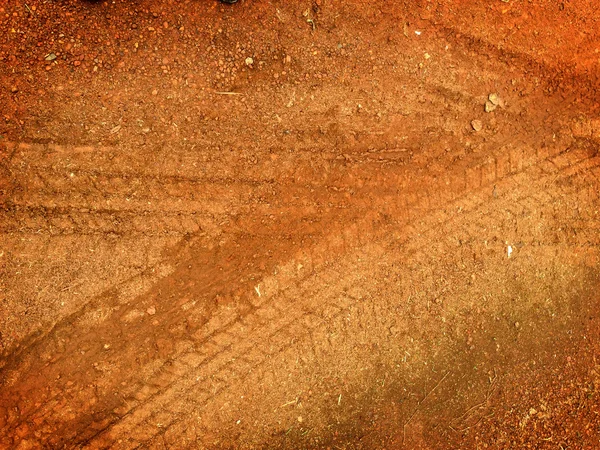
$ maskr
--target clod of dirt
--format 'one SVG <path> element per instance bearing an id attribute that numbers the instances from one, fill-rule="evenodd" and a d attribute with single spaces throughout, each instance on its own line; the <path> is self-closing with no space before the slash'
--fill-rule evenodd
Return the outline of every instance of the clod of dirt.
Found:
<path id="1" fill-rule="evenodd" d="M 470 122 L 473 130 L 477 132 L 481 131 L 483 127 L 483 125 L 481 121 L 476 119 Z"/>

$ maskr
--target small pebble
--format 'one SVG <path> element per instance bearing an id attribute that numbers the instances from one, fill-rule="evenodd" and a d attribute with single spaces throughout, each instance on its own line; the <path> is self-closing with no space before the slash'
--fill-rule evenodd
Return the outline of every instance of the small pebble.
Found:
<path id="1" fill-rule="evenodd" d="M 501 105 L 500 104 L 500 100 L 499 96 L 495 93 L 491 93 L 488 97 L 489 102 L 490 102 L 495 106 Z"/>
<path id="2" fill-rule="evenodd" d="M 471 121 L 471 125 L 474 131 L 478 132 L 482 130 L 483 126 L 482 122 L 480 120 L 474 119 L 476 120 Z"/>
<path id="3" fill-rule="evenodd" d="M 254 62 L 254 61 L 252 57 L 248 57 L 245 59 L 245 63 L 247 66 L 251 66 Z"/>
<path id="4" fill-rule="evenodd" d="M 52 61 L 56 59 L 57 58 L 56 54 L 52 53 L 51 53 L 49 54 L 45 57 L 46 62 L 47 61 Z"/>
<path id="5" fill-rule="evenodd" d="M 489 113 L 495 110 L 497 106 L 493 103 L 490 101 L 486 101 L 484 109 L 486 113 Z"/>
<path id="6" fill-rule="evenodd" d="M 154 315 L 156 312 L 156 310 L 154 306 L 152 306 L 148 308 L 146 312 L 147 312 L 148 315 Z"/>

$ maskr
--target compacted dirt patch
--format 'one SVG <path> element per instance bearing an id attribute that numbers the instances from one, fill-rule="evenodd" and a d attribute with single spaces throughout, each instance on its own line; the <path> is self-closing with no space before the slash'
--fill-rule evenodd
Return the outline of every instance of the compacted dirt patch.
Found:
<path id="1" fill-rule="evenodd" d="M 243 1 L 231 6 L 211 1 L 9 2 L 0 5 L 0 448 L 351 448 L 596 449 L 600 444 L 600 316 L 600 121 L 597 90 L 600 61 L 600 14 L 586 1 L 475 2 Z"/>

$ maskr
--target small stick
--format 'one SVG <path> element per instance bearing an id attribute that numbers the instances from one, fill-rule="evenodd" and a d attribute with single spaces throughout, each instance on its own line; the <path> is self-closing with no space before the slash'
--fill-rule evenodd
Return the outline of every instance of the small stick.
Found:
<path id="1" fill-rule="evenodd" d="M 486 400 L 483 401 L 471 407 L 456 420 L 460 420 L 462 419 L 466 416 L 473 410 L 477 408 L 484 407 L 487 402 L 487 397 Z"/>
<path id="2" fill-rule="evenodd" d="M 285 407 L 293 404 L 297 404 L 298 402 L 298 398 L 294 399 L 296 400 L 289 401 L 282 405 L 281 407 Z"/>
<path id="3" fill-rule="evenodd" d="M 493 393 L 497 379 L 497 375 L 495 372 L 494 378 L 490 380 L 490 386 L 483 401 L 473 406 L 468 409 L 460 416 L 455 420 L 459 421 L 466 417 L 470 412 L 476 409 L 486 406 L 489 402 L 490 398 Z"/>
<path id="4" fill-rule="evenodd" d="M 459 431 L 467 431 L 465 430 L 470 429 L 478 425 L 486 416 L 481 416 L 477 422 L 472 425 L 464 427 L 464 428 L 459 429 Z"/>
<path id="5" fill-rule="evenodd" d="M 413 412 L 413 413 L 405 423 L 404 422 L 403 429 L 403 438 L 402 442 L 404 445 L 406 433 L 406 427 L 412 419 L 417 412 L 419 408 L 417 407 Z"/>
<path id="6" fill-rule="evenodd" d="M 63 292 L 79 286 L 83 284 L 85 282 L 81 281 L 83 282 L 76 283 L 69 286 L 67 286 L 61 289 L 61 292 Z"/>
<path id="7" fill-rule="evenodd" d="M 403 425 L 403 444 L 404 444 L 406 432 L 406 427 L 410 422 L 415 415 L 419 410 L 421 405 L 429 396 L 445 379 L 449 373 L 449 370 L 438 382 L 417 404 L 417 406 L 411 415 L 408 419 Z"/>
<path id="8" fill-rule="evenodd" d="M 243 95 L 243 93 L 234 92 L 222 91 L 215 91 L 215 94 L 222 95 Z"/>
<path id="9" fill-rule="evenodd" d="M 450 372 L 446 372 L 446 373 L 438 382 L 425 396 L 418 404 L 420 406 L 422 402 L 424 402 L 433 391 L 442 383 L 449 373 Z"/>

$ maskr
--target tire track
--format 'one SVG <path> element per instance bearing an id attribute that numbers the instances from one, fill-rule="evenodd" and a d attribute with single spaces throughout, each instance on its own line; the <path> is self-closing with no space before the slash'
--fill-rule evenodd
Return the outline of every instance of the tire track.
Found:
<path id="1" fill-rule="evenodd" d="M 559 161 L 569 160 L 571 165 L 547 173 L 534 166 L 506 180 L 496 180 L 504 194 L 494 200 L 490 192 L 472 201 L 469 195 L 442 211 L 435 211 L 417 226 L 411 235 L 404 239 L 380 242 L 344 259 L 344 263 L 334 269 L 326 269 L 314 276 L 298 280 L 295 286 L 274 293 L 268 304 L 262 305 L 262 313 L 266 319 L 246 328 L 238 337 L 239 348 L 234 352 L 235 343 L 222 342 L 209 357 L 192 352 L 182 355 L 180 360 L 188 371 L 165 390 L 149 397 L 148 402 L 135 406 L 115 423 L 103 439 L 98 439 L 102 434 L 95 434 L 86 441 L 90 448 L 107 448 L 119 440 L 121 448 L 135 448 L 148 445 L 153 437 L 162 434 L 192 412 L 202 410 L 221 393 L 233 387 L 229 384 L 214 383 L 215 379 L 231 380 L 235 383 L 242 383 L 246 375 L 260 367 L 271 356 L 283 351 L 299 339 L 308 336 L 323 324 L 323 317 L 333 320 L 344 315 L 360 300 L 360 296 L 350 296 L 342 294 L 361 282 L 359 274 L 386 254 L 410 255 L 411 260 L 427 259 L 429 246 L 441 235 L 452 235 L 451 231 L 459 229 L 465 237 L 479 236 L 483 240 L 487 234 L 473 227 L 472 219 L 474 215 L 485 217 L 492 216 L 491 223 L 501 223 L 501 213 L 513 204 L 512 193 L 515 179 L 520 188 L 526 187 L 531 194 L 573 176 L 569 172 L 588 174 L 599 167 L 600 158 L 576 151 L 564 153 L 550 161 L 555 165 Z M 579 183 L 559 191 L 560 198 L 569 198 L 582 187 Z M 553 201 L 534 200 L 532 195 L 523 194 L 541 211 L 552 205 Z M 309 286 L 328 286 L 328 279 L 337 279 L 336 285 L 325 292 L 317 291 Z M 445 241 L 437 252 L 452 251 L 453 244 Z M 565 245 L 569 242 L 550 240 L 546 245 Z M 545 243 L 534 239 L 524 245 L 540 245 Z M 600 195 L 596 184 L 595 204 L 599 204 Z M 600 240 L 589 244 L 596 249 L 600 246 Z M 455 208 L 463 208 L 461 216 L 454 213 Z M 504 247 L 504 242 L 498 242 L 497 246 Z M 212 338 L 220 341 L 219 334 Z M 365 262 L 356 264 L 357 258 Z M 299 298 L 304 304 L 298 306 Z M 410 236 L 419 236 L 415 241 Z M 600 222 L 596 217 L 596 227 Z"/>
<path id="2" fill-rule="evenodd" d="M 314 256 L 312 263 L 307 265 L 315 267 L 319 267 L 318 262 L 319 258 L 326 260 L 328 255 L 330 258 L 332 254 L 343 253 L 353 246 L 358 244 L 361 240 L 364 242 L 376 242 L 382 238 L 381 234 L 377 239 L 372 235 L 374 227 L 376 226 L 371 223 L 369 227 L 365 229 L 363 225 L 358 225 L 348 237 L 346 243 L 342 237 L 341 242 L 336 243 L 335 237 L 328 245 L 324 247 L 320 243 L 316 249 L 321 248 Z M 517 152 L 512 155 L 504 156 L 500 159 L 495 159 L 495 175 L 500 174 L 499 178 L 495 178 L 496 182 L 503 179 L 507 174 L 512 174 L 509 178 L 511 183 L 520 178 L 526 172 L 517 172 L 517 170 L 531 166 L 533 160 L 530 155 L 526 155 Z M 232 343 L 227 344 L 228 340 L 233 339 L 239 341 L 241 337 L 234 335 L 230 335 L 225 332 L 228 326 L 233 327 L 239 324 L 233 317 L 229 322 L 225 321 L 225 329 L 223 329 L 223 322 L 221 317 L 215 317 L 215 322 L 222 322 L 215 328 L 215 331 L 211 335 L 211 340 L 207 341 L 193 342 L 195 340 L 185 339 L 190 342 L 189 345 L 191 345 L 195 348 L 201 349 L 207 347 L 211 347 L 219 351 L 228 348 L 227 345 L 232 345 Z M 177 350 L 170 358 L 161 363 L 159 361 L 159 368 L 158 372 L 152 370 L 146 375 L 153 377 L 161 372 L 160 366 L 167 367 L 172 367 L 167 364 L 174 364 L 176 368 L 169 371 L 167 371 L 167 377 L 177 375 L 181 372 L 185 373 L 185 372 L 189 371 L 189 367 L 183 364 L 179 358 L 181 356 L 185 354 L 187 360 L 194 360 L 195 362 L 191 363 L 192 365 L 198 363 L 203 360 L 198 355 L 192 352 L 185 353 L 185 350 Z M 482 174 L 484 173 L 489 162 L 476 166 L 470 166 L 463 172 L 462 170 L 464 166 L 462 164 L 459 171 L 460 175 L 464 181 L 464 192 L 468 192 L 482 188 Z M 425 206 L 420 205 L 418 204 L 419 198 L 415 198 L 415 199 L 406 203 L 408 209 L 423 211 L 427 209 L 435 211 L 441 207 L 429 199 Z M 290 269 L 291 274 L 285 283 L 279 280 L 272 283 L 278 284 L 282 287 L 279 289 L 285 289 L 286 285 L 298 283 L 297 275 Z M 177 313 L 174 308 L 165 312 L 165 314 L 160 316 L 162 318 L 169 317 L 170 323 L 176 323 L 179 317 L 182 317 L 181 313 Z M 238 272 L 235 268 L 230 270 L 225 275 L 221 275 L 217 278 L 219 282 Z M 315 319 L 314 314 L 309 314 L 307 315 L 302 315 L 296 316 L 296 320 L 300 317 L 305 317 L 305 320 L 313 323 L 319 319 Z M 68 428 L 64 428 L 61 434 L 63 441 L 68 443 L 70 434 Z M 150 414 L 155 408 L 147 404 L 143 408 L 139 406 L 136 410 L 146 411 L 146 414 Z M 591 156 L 589 150 L 581 152 L 572 152 L 578 156 L 576 157 L 583 158 Z M 278 311 L 269 313 L 261 313 L 267 315 L 271 314 L 275 317 L 282 315 L 282 311 L 286 311 L 286 315 L 290 312 L 285 308 Z M 568 152 L 558 156 L 557 158 L 550 159 L 554 167 L 560 159 L 565 157 L 570 152 Z M 54 395 L 54 400 L 50 399 L 48 404 L 59 399 L 62 391 L 59 388 Z M 133 413 L 126 413 L 127 417 L 133 417 L 133 419 L 128 419 L 122 423 L 133 420 L 136 421 L 135 417 L 138 417 L 140 413 Z M 130 307 L 127 311 L 118 313 L 121 318 L 127 317 L 127 313 L 133 311 L 134 307 Z M 266 310 L 261 302 L 257 305 L 253 305 L 257 312 Z M 220 357 L 220 361 L 229 361 L 232 355 L 228 355 L 225 353 L 220 353 L 225 356 Z M 506 173 L 498 169 L 499 167 L 503 167 L 508 164 L 513 170 L 511 173 L 509 168 Z M 87 342 L 96 340 L 101 333 L 98 334 L 86 339 Z M 87 357 L 88 361 L 98 355 L 98 351 L 93 351 L 91 356 Z M 214 365 L 209 367 L 207 374 L 212 373 L 210 367 L 214 368 L 219 365 L 216 363 L 211 363 Z M 182 334 L 179 333 L 180 339 L 185 335 L 189 335 L 189 330 Z M 84 367 L 90 365 L 85 363 L 78 363 L 77 366 Z M 212 272 L 205 275 L 209 279 L 213 278 Z M 335 278 L 338 274 L 328 274 L 328 276 Z M 286 324 L 282 324 L 279 328 L 285 330 Z M 60 360 L 56 360 L 54 364 L 61 365 Z M 422 212 L 419 213 L 420 221 L 423 222 L 422 217 Z M 46 353 L 52 354 L 55 351 L 47 350 Z M 421 199 L 425 199 L 429 196 L 425 195 L 420 197 Z M 300 298 L 295 295 L 291 295 L 290 298 Z M 489 183 L 483 185 L 483 187 L 487 187 L 491 185 Z M 402 208 L 397 212 L 405 212 L 404 208 Z M 437 191 L 435 184 L 432 192 Z M 245 317 L 253 316 L 253 314 L 246 314 Z M 524 160 L 518 160 L 520 154 Z M 336 307 L 343 309 L 343 306 L 336 305 Z M 185 389 L 186 384 L 178 389 Z M 267 317 L 267 322 L 273 318 L 271 317 Z M 146 393 L 151 396 L 151 390 Z M 569 157 L 575 160 L 575 156 L 571 156 Z M 186 304 L 185 302 L 181 305 L 177 305 L 180 307 Z M 261 333 L 268 332 L 261 329 Z M 118 356 L 123 358 L 123 353 Z M 48 379 L 47 374 L 43 378 Z M 279 350 L 275 347 L 274 352 Z M 293 321 L 287 323 L 289 326 Z M 83 435 L 81 437 L 76 439 L 83 439 Z M 218 259 L 223 257 L 215 256 Z M 206 266 L 211 267 L 212 263 Z M 437 199 L 442 199 L 438 195 Z M 217 282 L 212 285 L 216 286 Z M 255 298 L 253 302 L 257 302 Z M 119 379 L 123 379 L 122 375 Z M 189 383 L 188 379 L 185 383 Z M 33 383 L 25 383 L 29 385 Z M 221 330 L 218 333 L 216 330 Z M 242 336 L 247 337 L 247 334 Z M 142 399 L 145 397 L 142 394 Z M 299 296 L 303 298 L 306 296 Z M 67 337 L 69 332 L 67 330 Z M 322 282 L 325 283 L 326 279 Z M 76 427 L 79 428 L 80 424 Z M 542 160 L 543 163 L 546 160 Z M 474 172 L 475 176 L 472 176 Z M 317 254 L 321 252 L 321 255 Z M 254 309 L 250 310 L 254 312 Z M 222 345 L 224 341 L 225 345 Z M 59 397 L 56 397 L 57 393 Z M 35 414 L 41 414 L 39 412 Z M 33 416 L 35 419 L 36 415 Z M 164 394 L 168 396 L 169 394 Z"/>

